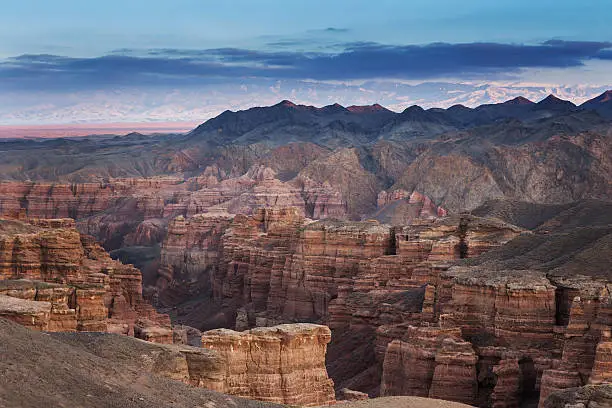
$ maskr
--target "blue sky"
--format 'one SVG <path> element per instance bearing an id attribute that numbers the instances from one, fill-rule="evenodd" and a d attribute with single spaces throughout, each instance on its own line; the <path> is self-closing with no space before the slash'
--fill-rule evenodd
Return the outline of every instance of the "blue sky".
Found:
<path id="1" fill-rule="evenodd" d="M 363 102 L 386 102 L 398 109 L 413 102 L 430 105 L 450 103 L 458 98 L 431 93 L 404 86 L 394 93 L 388 90 L 388 83 L 446 83 L 450 88 L 468 84 L 465 96 L 465 104 L 493 101 L 522 90 L 535 96 L 551 91 L 583 99 L 611 84 L 608 73 L 612 65 L 612 35 L 607 18 L 612 15 L 612 2 L 605 0 L 576 1 L 550 0 L 481 1 L 431 0 L 338 0 L 332 1 L 230 0 L 218 1 L 196 0 L 111 0 L 99 1 L 53 0 L 2 1 L 0 8 L 0 124 L 40 121 L 78 121 L 96 111 L 96 120 L 104 121 L 104 104 L 109 105 L 108 120 L 195 120 L 222 110 L 223 105 L 233 108 L 245 107 L 261 99 L 262 103 L 293 95 L 301 102 L 322 103 L 331 100 Z M 140 95 L 158 107 L 166 107 L 167 113 L 151 115 L 150 106 L 135 106 L 124 116 L 113 101 L 125 94 Z M 44 101 L 46 116 L 32 115 L 40 101 Z M 198 100 L 207 100 L 207 108 L 193 111 Z M 340 91 L 329 84 L 340 82 L 352 89 Z M 94 93 L 100 105 L 86 105 Z M 492 89 L 482 97 L 483 83 Z M 190 105 L 190 117 L 179 112 Z M 187 98 L 177 107 L 178 94 Z"/>

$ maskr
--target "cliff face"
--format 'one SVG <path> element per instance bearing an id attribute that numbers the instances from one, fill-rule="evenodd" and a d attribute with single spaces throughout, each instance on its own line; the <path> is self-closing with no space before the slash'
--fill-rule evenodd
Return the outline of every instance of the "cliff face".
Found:
<path id="1" fill-rule="evenodd" d="M 335 402 L 333 382 L 328 378 L 325 363 L 326 348 L 332 336 L 328 327 L 309 324 L 287 324 L 265 328 L 259 328 L 244 332 L 237 332 L 225 329 L 219 329 L 206 332 L 202 334 L 202 347 L 215 351 L 220 357 L 224 366 L 223 381 L 214 383 L 207 381 L 200 382 L 201 386 L 232 395 L 252 398 L 264 401 L 308 406 L 329 404 Z"/>
<path id="2" fill-rule="evenodd" d="M 210 288 L 210 279 L 209 272 L 219 261 L 221 237 L 231 222 L 233 217 L 228 212 L 218 211 L 196 215 L 187 219 L 182 216 L 177 217 L 169 223 L 168 232 L 163 242 L 156 286 L 164 298 L 165 303 L 171 303 L 178 299 L 192 296 L 198 291 L 204 291 Z"/>
<path id="3" fill-rule="evenodd" d="M 106 248 L 113 249 L 121 247 L 126 242 L 132 245 L 146 245 L 152 243 L 162 235 L 165 228 L 163 224 L 159 225 L 143 224 L 145 220 L 163 219 L 166 207 L 173 198 L 185 192 L 186 187 L 178 177 L 157 177 L 148 179 L 112 179 L 104 182 L 78 183 L 20 182 L 0 182 L 0 215 L 7 217 L 24 219 L 33 218 L 71 218 L 78 221 L 77 226 L 81 232 L 95 236 Z M 153 231 L 161 227 L 161 231 Z"/>
<path id="4" fill-rule="evenodd" d="M 232 214 L 250 214 L 258 207 L 296 207 L 303 215 L 316 218 L 329 217 L 345 217 L 346 205 L 340 193 L 329 187 L 303 176 L 287 182 L 280 181 L 275 171 L 262 165 L 254 165 L 243 175 L 232 177 L 215 166 L 208 167 L 198 176 L 186 179 L 178 177 L 126 178 L 115 178 L 102 182 L 76 183 L 24 182 L 0 181 L 0 215 L 11 218 L 72 218 L 78 221 L 77 226 L 81 232 L 94 236 L 108 249 L 116 249 L 124 246 L 153 245 L 163 242 L 168 220 L 180 215 L 190 217 L 199 213 L 226 211 Z"/>
<path id="5" fill-rule="evenodd" d="M 410 395 L 443 399 L 472 404 L 476 402 L 478 386 L 476 365 L 478 358 L 471 344 L 462 340 L 460 329 L 443 329 L 432 327 L 417 328 L 412 326 L 407 326 L 403 338 L 394 340 L 387 347 L 384 361 L 381 394 L 386 396 L 399 395 Z"/>
<path id="6" fill-rule="evenodd" d="M 358 222 L 343 222 L 328 220 L 314 222 L 305 220 L 296 209 L 273 210 L 262 210 L 251 217 L 237 216 L 222 238 L 222 256 L 213 276 L 214 297 L 221 302 L 230 302 L 269 319 L 324 321 L 334 328 L 364 325 L 374 329 L 381 324 L 404 321 L 410 314 L 421 313 L 423 298 L 433 296 L 433 286 L 428 292 L 426 285 L 437 283 L 440 270 L 436 264 L 478 254 L 489 248 L 498 246 L 516 236 L 521 230 L 500 222 L 457 216 L 438 220 L 424 219 L 406 227 L 398 228 L 380 224 L 376 221 Z M 433 313 L 433 304 L 429 303 L 429 314 Z"/>
<path id="7" fill-rule="evenodd" d="M 1 315 L 39 330 L 56 331 L 105 331 L 133 335 L 150 341 L 172 343 L 172 332 L 168 316 L 159 314 L 142 298 L 141 274 L 136 268 L 113 260 L 91 237 L 83 236 L 76 230 L 74 221 L 70 219 L 53 220 L 32 220 L 28 223 L 11 220 L 0 220 L 0 293 L 3 297 Z"/>
<path id="8" fill-rule="evenodd" d="M 460 401 L 481 406 L 508 407 L 539 399 L 541 406 L 551 393 L 557 390 L 584 385 L 588 381 L 595 384 L 609 381 L 608 352 L 610 300 L 610 292 L 605 283 L 585 277 L 572 282 L 549 279 L 545 273 L 527 270 L 517 271 L 454 267 L 441 274 L 435 297 L 437 301 L 434 322 L 436 327 L 420 328 L 398 326 L 382 327 L 378 330 L 379 341 L 385 344 L 390 338 L 402 336 L 399 340 L 394 340 L 386 347 L 381 388 L 381 395 L 432 395 L 435 390 L 434 361 L 438 361 L 439 343 L 432 347 L 432 341 L 424 342 L 425 335 L 415 336 L 414 331 L 436 332 L 432 336 L 438 341 L 449 331 L 455 330 L 456 339 L 470 342 L 475 354 L 475 361 L 478 377 L 472 388 L 464 383 L 471 377 L 463 359 L 463 368 L 449 377 L 450 384 L 441 389 L 447 391 L 460 384 L 462 390 L 473 389 L 474 393 L 467 395 L 458 391 L 442 394 L 442 398 Z M 572 286 L 581 295 L 573 298 L 569 305 L 564 305 L 562 292 Z M 564 321 L 562 311 L 568 308 L 570 320 Z M 452 362 L 444 365 L 444 372 L 452 372 Z"/>
<path id="9" fill-rule="evenodd" d="M 342 382 L 339 387 L 358 388 L 376 393 L 380 383 L 380 371 L 387 343 L 401 336 L 392 330 L 385 334 L 377 333 L 377 329 L 407 322 L 414 324 L 435 324 L 439 312 L 436 296 L 441 274 L 452 261 L 465 257 L 474 256 L 507 242 L 523 230 L 504 223 L 467 216 L 417 220 L 408 227 L 391 227 L 374 221 L 356 222 L 325 220 L 315 222 L 303 219 L 295 209 L 278 210 L 270 209 L 249 217 L 237 216 L 221 239 L 222 256 L 213 274 L 213 293 L 217 303 L 226 307 L 235 318 L 236 327 L 243 328 L 272 325 L 278 322 L 310 321 L 328 324 L 338 339 L 331 342 L 330 373 Z M 356 344 L 364 345 L 370 342 L 371 346 L 365 348 L 359 363 L 348 361 Z M 441 367 L 438 371 L 437 389 L 432 395 L 445 395 L 445 373 Z M 347 340 L 356 335 L 361 340 Z M 440 361 L 450 358 L 441 354 Z"/>
<path id="10" fill-rule="evenodd" d="M 382 191 L 378 194 L 377 201 L 377 211 L 373 214 L 373 218 L 385 223 L 393 225 L 404 225 L 412 223 L 415 219 L 431 217 L 442 217 L 448 214 L 446 209 L 435 205 L 430 198 L 416 191 L 410 192 L 400 189 L 388 191 Z"/>
<path id="11" fill-rule="evenodd" d="M 605 279 L 587 276 L 566 277 L 539 269 L 504 268 L 514 257 L 477 266 L 451 266 L 465 258 L 468 264 L 481 255 L 505 251 L 504 245 L 513 239 L 539 241 L 542 237 L 500 221 L 466 215 L 414 220 L 410 226 L 392 227 L 375 222 L 306 221 L 297 210 L 269 209 L 250 216 L 237 216 L 221 237 L 219 264 L 213 268 L 213 293 L 217 303 L 226 307 L 238 328 L 268 326 L 279 322 L 310 321 L 328 324 L 334 332 L 327 366 L 338 387 L 356 389 L 382 395 L 411 395 L 428 396 L 483 406 L 509 407 L 545 399 L 554 390 L 585 384 L 590 377 L 595 382 L 607 381 L 607 331 L 610 325 L 609 298 L 610 288 Z M 350 359 L 357 352 L 362 357 L 358 362 Z"/>

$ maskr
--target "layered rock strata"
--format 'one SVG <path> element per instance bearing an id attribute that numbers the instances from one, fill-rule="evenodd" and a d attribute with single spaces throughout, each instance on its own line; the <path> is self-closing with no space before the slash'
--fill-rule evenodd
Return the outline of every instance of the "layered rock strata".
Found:
<path id="1" fill-rule="evenodd" d="M 82 232 L 94 236 L 108 249 L 139 245 L 156 245 L 164 239 L 168 220 L 179 215 L 190 216 L 211 211 L 227 211 L 233 214 L 251 214 L 256 208 L 265 207 L 295 206 L 305 215 L 316 218 L 332 216 L 343 218 L 346 214 L 346 204 L 341 195 L 330 187 L 303 177 L 286 182 L 280 181 L 273 169 L 260 165 L 253 165 L 244 175 L 233 177 L 219 170 L 216 166 L 208 167 L 198 176 L 186 179 L 172 176 L 160 176 L 148 178 L 119 178 L 107 179 L 97 182 L 75 183 L 30 182 L 0 181 L 0 216 L 22 219 L 33 218 L 72 218 L 78 221 L 78 229 Z"/>
<path id="2" fill-rule="evenodd" d="M 491 270 L 475 267 L 454 267 L 441 274 L 436 295 L 437 311 L 433 324 L 445 330 L 459 330 L 461 338 L 471 343 L 477 356 L 478 383 L 476 396 L 471 403 L 481 406 L 510 407 L 537 401 L 542 405 L 549 395 L 557 390 L 584 385 L 589 381 L 595 384 L 609 381 L 608 352 L 611 298 L 608 282 L 586 277 L 569 279 L 553 278 L 542 272 L 530 270 Z M 395 384 L 409 383 L 411 376 L 401 369 L 418 365 L 420 360 L 412 354 L 397 358 L 398 339 L 387 346 L 381 390 L 382 395 L 395 395 L 404 391 Z M 401 325 L 378 330 L 382 342 L 401 333 Z M 569 289 L 578 291 L 570 305 L 564 305 L 561 292 Z M 420 379 L 419 384 L 432 384 L 432 379 Z M 444 396 L 445 399 L 457 399 L 458 394 Z M 565 320 L 563 310 L 569 310 L 569 320 Z M 461 383 L 457 375 L 453 381 Z"/>
<path id="3" fill-rule="evenodd" d="M 137 336 L 153 342 L 172 343 L 172 332 L 168 316 L 157 313 L 142 297 L 142 278 L 140 272 L 132 266 L 115 261 L 90 237 L 82 235 L 76 230 L 74 221 L 70 219 L 53 220 L 32 220 L 28 223 L 11 220 L 0 220 L 0 294 L 3 298 L 1 312 L 3 316 L 39 330 L 54 331 L 105 331 Z"/>
<path id="4" fill-rule="evenodd" d="M 333 383 L 328 377 L 325 365 L 326 348 L 331 338 L 330 330 L 324 326 L 308 324 L 287 324 L 273 327 L 252 329 L 243 333 L 225 329 L 219 329 L 206 332 L 202 334 L 202 346 L 217 353 L 220 357 L 224 366 L 223 381 L 216 383 L 201 381 L 200 385 L 221 392 L 265 401 L 296 405 L 308 406 L 329 404 L 335 402 Z"/>
<path id="5" fill-rule="evenodd" d="M 340 389 L 346 387 L 376 394 L 375 384 L 379 384 L 382 395 L 421 395 L 458 401 L 481 406 L 511 407 L 545 400 L 548 395 L 558 389 L 608 381 L 609 373 L 607 364 L 610 320 L 610 289 L 607 280 L 582 276 L 570 278 L 535 269 L 507 269 L 491 266 L 451 266 L 462 259 L 477 257 L 519 236 L 531 236 L 529 232 L 497 220 L 463 215 L 414 220 L 409 226 L 394 227 L 371 221 L 353 222 L 328 220 L 316 221 L 306 220 L 298 210 L 262 209 L 253 216 L 236 216 L 221 237 L 219 264 L 212 269 L 213 294 L 218 303 L 228 307 L 230 317 L 240 329 L 299 321 L 327 323 L 334 332 L 329 370 Z M 450 332 L 454 335 L 435 335 L 422 345 L 406 333 L 407 325 L 423 332 Z M 359 350 L 360 360 L 350 360 L 355 350 Z M 418 376 L 413 367 L 424 367 Z"/>
<path id="6" fill-rule="evenodd" d="M 163 242 L 156 286 L 163 296 L 166 303 L 172 303 L 175 299 L 186 298 L 198 291 L 204 291 L 211 286 L 209 271 L 218 264 L 221 241 L 221 237 L 233 219 L 232 215 L 223 211 L 217 211 L 197 215 L 186 219 L 182 216 L 177 217 L 170 222 L 167 234 Z"/>
<path id="7" fill-rule="evenodd" d="M 221 239 L 222 256 L 213 276 L 214 297 L 221 302 L 232 302 L 273 320 L 292 321 L 325 321 L 334 329 L 362 326 L 374 329 L 382 324 L 399 323 L 411 318 L 421 320 L 424 311 L 433 319 L 434 285 L 438 283 L 444 262 L 479 254 L 490 248 L 498 246 L 520 233 L 519 229 L 500 222 L 483 220 L 468 216 L 421 220 L 408 227 L 393 227 L 373 221 L 353 222 L 326 220 L 315 222 L 304 218 L 297 209 L 262 209 L 251 217 L 237 216 Z"/>

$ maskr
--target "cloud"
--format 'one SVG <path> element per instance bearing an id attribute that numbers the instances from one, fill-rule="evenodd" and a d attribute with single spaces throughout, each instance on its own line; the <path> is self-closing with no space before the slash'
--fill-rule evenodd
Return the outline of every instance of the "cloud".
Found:
<path id="1" fill-rule="evenodd" d="M 329 34 L 340 34 L 349 32 L 350 30 L 347 28 L 328 27 L 323 30 L 319 30 Z"/>
<path id="2" fill-rule="evenodd" d="M 234 82 L 250 78 L 281 79 L 347 80 L 382 78 L 416 80 L 450 77 L 457 78 L 494 78 L 519 72 L 526 68 L 560 68 L 579 67 L 589 60 L 612 60 L 612 43 L 604 42 L 550 40 L 541 44 L 532 45 L 489 43 L 465 43 L 461 44 L 435 43 L 424 45 L 390 45 L 367 42 L 358 42 L 338 44 L 341 50 L 337 52 L 305 52 L 243 49 L 239 48 L 198 49 L 182 49 L 116 50 L 107 55 L 93 58 L 80 58 L 55 55 L 23 55 L 0 61 L 0 89 L 16 90 L 21 89 L 39 90 L 60 89 L 93 89 L 111 86 L 153 86 L 157 85 L 180 86 Z"/>

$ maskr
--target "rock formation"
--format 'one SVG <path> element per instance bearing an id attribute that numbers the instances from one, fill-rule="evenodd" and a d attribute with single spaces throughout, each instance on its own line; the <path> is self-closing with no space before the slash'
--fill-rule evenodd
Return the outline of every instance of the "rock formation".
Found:
<path id="1" fill-rule="evenodd" d="M 219 354 L 224 368 L 224 383 L 212 384 L 200 381 L 201 386 L 233 395 L 280 403 L 305 406 L 329 404 L 335 401 L 333 383 L 328 377 L 325 365 L 326 348 L 332 336 L 328 327 L 309 324 L 287 324 L 273 327 L 259 328 L 243 332 L 237 332 L 225 329 L 219 329 L 206 332 L 202 334 L 202 346 Z"/>
<path id="2" fill-rule="evenodd" d="M 607 357 L 610 320 L 609 281 L 589 277 L 564 277 L 536 269 L 505 269 L 501 265 L 451 266 L 462 259 L 472 260 L 517 238 L 521 240 L 540 240 L 539 236 L 500 221 L 465 215 L 413 220 L 412 225 L 393 227 L 373 221 L 355 222 L 327 220 L 315 221 L 304 219 L 298 210 L 263 209 L 249 217 L 237 215 L 221 237 L 219 264 L 212 269 L 213 294 L 218 304 L 224 306 L 229 320 L 242 329 L 285 322 L 306 321 L 326 323 L 334 331 L 328 367 L 340 390 L 346 387 L 376 394 L 374 387 L 379 383 L 381 395 L 420 395 L 485 406 L 508 407 L 544 398 L 555 390 L 585 384 L 590 377 L 594 383 L 608 381 Z M 349 359 L 358 348 L 362 364 Z"/>
<path id="3" fill-rule="evenodd" d="M 262 207 L 284 207 L 295 206 L 306 216 L 317 218 L 330 217 L 345 217 L 346 205 L 340 193 L 330 187 L 304 177 L 285 182 L 279 180 L 275 171 L 263 165 L 254 165 L 243 175 L 232 177 L 219 170 L 216 166 L 208 167 L 198 176 L 187 179 L 169 176 L 146 178 L 116 178 L 98 182 L 77 183 L 24 182 L 0 181 L 0 215 L 12 218 L 72 218 L 78 221 L 77 226 L 81 232 L 94 236 L 108 249 L 115 249 L 122 246 L 153 245 L 160 243 L 164 239 L 168 220 L 180 215 L 190 217 L 199 213 L 226 211 L 232 214 L 250 214 L 256 209 Z"/>
<path id="4" fill-rule="evenodd" d="M 0 224 L 0 294 L 2 298 L 1 315 L 38 330 L 55 331 L 106 331 L 136 336 L 153 342 L 172 343 L 172 332 L 168 316 L 157 313 L 142 297 L 141 274 L 135 267 L 112 260 L 104 250 L 90 237 L 81 234 L 76 230 L 74 221 L 70 219 L 46 220 L 32 220 L 28 223 L 1 219 Z"/>
<path id="5" fill-rule="evenodd" d="M 415 191 L 411 193 L 401 189 L 389 191 L 382 191 L 378 194 L 377 201 L 377 210 L 372 217 L 382 222 L 394 225 L 406 225 L 412 223 L 412 221 L 419 218 L 438 217 L 446 216 L 448 213 L 444 208 L 436 206 L 429 197 L 423 195 Z"/>
<path id="6" fill-rule="evenodd" d="M 548 397 L 541 405 L 541 408 L 579 408 L 586 407 L 591 408 L 608 407 L 612 406 L 612 383 L 607 384 L 583 386 L 555 392 Z"/>

